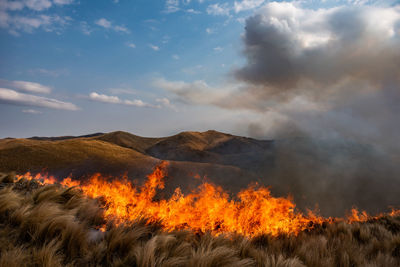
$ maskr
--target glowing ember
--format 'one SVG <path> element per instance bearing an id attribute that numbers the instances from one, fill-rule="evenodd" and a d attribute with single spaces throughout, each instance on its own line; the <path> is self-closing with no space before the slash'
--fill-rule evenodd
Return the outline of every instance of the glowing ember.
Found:
<path id="1" fill-rule="evenodd" d="M 154 197 L 157 189 L 163 189 L 166 172 L 167 162 L 162 162 L 148 178 L 145 184 L 138 188 L 132 185 L 127 177 L 108 181 L 99 174 L 95 174 L 86 182 L 82 184 L 78 181 L 74 181 L 69 177 L 59 183 L 65 186 L 77 186 L 88 196 L 94 198 L 101 197 L 104 205 L 106 219 L 114 219 L 118 223 L 132 221 L 140 217 L 147 218 L 148 222 L 160 221 L 165 230 L 184 229 L 190 229 L 196 231 L 210 231 L 215 234 L 230 232 L 238 233 L 248 236 L 263 234 L 277 235 L 283 233 L 296 234 L 303 230 L 311 228 L 317 224 L 334 221 L 330 219 L 322 218 L 310 212 L 306 215 L 294 212 L 295 205 L 289 198 L 276 198 L 271 196 L 268 188 L 262 187 L 257 188 L 253 186 L 241 191 L 235 199 L 231 199 L 227 193 L 220 187 L 207 183 L 203 184 L 194 192 L 185 196 L 178 187 L 170 199 L 155 201 Z M 40 175 L 32 176 L 28 173 L 16 178 L 34 179 L 44 184 L 52 184 L 56 182 L 56 178 Z M 370 217 L 364 212 L 360 213 L 353 208 L 349 221 L 365 221 Z"/>

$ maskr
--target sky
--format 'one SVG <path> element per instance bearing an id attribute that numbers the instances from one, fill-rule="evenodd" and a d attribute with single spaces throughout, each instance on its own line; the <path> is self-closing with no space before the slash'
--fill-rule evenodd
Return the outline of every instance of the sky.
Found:
<path id="1" fill-rule="evenodd" d="M 100 0 L 96 1 L 74 0 L 0 0 L 0 138 L 15 137 L 75 135 L 121 130 L 144 136 L 167 136 L 183 131 L 205 131 L 210 129 L 259 138 L 272 138 L 309 134 L 325 137 L 342 136 L 375 142 L 385 136 L 384 145 L 391 145 L 400 132 L 395 122 L 398 118 L 400 94 L 400 1 L 343 0 L 271 2 L 263 0 L 238 0 L 234 1 L 206 0 Z"/>

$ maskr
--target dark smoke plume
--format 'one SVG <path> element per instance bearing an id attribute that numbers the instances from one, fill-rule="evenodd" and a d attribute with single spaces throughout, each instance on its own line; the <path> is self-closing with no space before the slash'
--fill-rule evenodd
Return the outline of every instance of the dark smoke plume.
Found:
<path id="1" fill-rule="evenodd" d="M 296 4 L 283 2 L 272 2 L 264 6 L 247 19 L 243 39 L 243 54 L 248 62 L 233 72 L 233 81 L 218 88 L 213 88 L 204 82 L 185 83 L 181 82 L 158 81 L 157 85 L 172 92 L 183 102 L 202 105 L 213 105 L 224 109 L 239 110 L 255 114 L 239 124 L 238 129 L 248 128 L 247 134 L 254 137 L 275 140 L 274 167 L 265 169 L 261 176 L 266 185 L 272 185 L 272 190 L 280 194 L 292 193 L 301 207 L 310 206 L 317 202 L 324 212 L 336 215 L 355 205 L 367 210 L 376 211 L 384 209 L 389 205 L 400 205 L 399 189 L 400 185 L 400 119 L 400 5 L 387 7 L 354 5 L 314 10 L 304 8 Z"/>

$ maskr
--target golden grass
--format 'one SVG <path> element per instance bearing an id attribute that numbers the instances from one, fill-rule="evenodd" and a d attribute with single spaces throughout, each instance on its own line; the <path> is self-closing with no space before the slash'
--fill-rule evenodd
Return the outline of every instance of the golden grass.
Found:
<path id="1" fill-rule="evenodd" d="M 90 164 L 102 165 L 106 163 L 112 166 L 116 165 L 135 166 L 139 164 L 148 164 L 152 161 L 150 157 L 132 149 L 126 148 L 104 141 L 85 138 L 74 139 L 58 141 L 43 141 L 24 139 L 1 140 L 0 145 L 0 171 L 14 170 L 18 172 L 25 172 L 28 170 L 55 169 L 54 170 L 66 168 L 73 166 L 77 166 L 85 163 Z"/>
<path id="2" fill-rule="evenodd" d="M 34 181 L 21 180 L 14 183 L 13 175 L 0 175 L 0 266 L 205 266 L 381 266 L 400 266 L 400 217 L 386 217 L 366 222 L 349 224 L 342 222 L 321 226 L 308 232 L 302 232 L 298 236 L 286 235 L 275 237 L 264 235 L 250 239 L 234 234 L 214 236 L 209 233 L 196 233 L 185 231 L 163 232 L 158 224 L 147 225 L 143 219 L 124 225 L 117 226 L 108 221 L 105 233 L 98 229 L 105 223 L 100 206 L 97 200 L 86 198 L 77 188 L 66 188 L 56 185 L 41 186 Z"/>

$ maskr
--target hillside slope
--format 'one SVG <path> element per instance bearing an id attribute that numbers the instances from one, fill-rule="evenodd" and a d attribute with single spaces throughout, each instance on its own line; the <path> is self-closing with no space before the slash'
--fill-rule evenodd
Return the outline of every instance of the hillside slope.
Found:
<path id="1" fill-rule="evenodd" d="M 9 138 L 0 140 L 0 172 L 15 171 L 20 174 L 27 172 L 46 172 L 59 178 L 63 178 L 69 175 L 81 179 L 98 172 L 105 175 L 118 176 L 125 174 L 141 183 L 160 159 L 170 161 L 165 193 L 171 194 L 176 187 L 181 187 L 185 193 L 196 187 L 205 179 L 223 187 L 225 190 L 236 193 L 248 185 L 255 182 L 271 187 L 271 192 L 276 196 L 285 196 L 292 195 L 298 207 L 302 209 L 319 207 L 324 216 L 343 216 L 353 205 L 372 213 L 387 211 L 389 206 L 400 207 L 400 200 L 398 196 L 400 165 L 399 159 L 376 149 L 371 145 L 345 140 L 316 140 L 308 138 L 297 138 L 286 140 L 264 141 L 214 131 L 198 132 L 184 132 L 168 137 L 151 138 L 138 136 L 125 132 L 118 131 L 104 134 L 100 133 L 75 137 L 68 136 L 60 137 L 36 137 L 28 139 L 15 139 Z M 336 205 L 331 205 L 333 198 Z"/>
<path id="2" fill-rule="evenodd" d="M 172 191 L 176 187 L 181 186 L 184 190 L 196 187 L 201 181 L 194 177 L 212 177 L 214 182 L 233 190 L 246 186 L 249 180 L 256 180 L 257 176 L 251 169 L 255 161 L 248 162 L 239 160 L 246 157 L 241 154 L 250 153 L 240 148 L 248 146 L 245 143 L 241 144 L 241 140 L 248 142 L 246 138 L 238 137 L 213 131 L 203 133 L 195 132 L 184 132 L 170 137 L 156 138 L 141 137 L 128 133 L 119 131 L 105 134 L 96 134 L 77 137 L 37 137 L 26 139 L 0 139 L 0 172 L 14 171 L 18 173 L 33 172 L 47 172 L 58 177 L 64 177 L 71 174 L 75 177 L 87 176 L 99 172 L 108 175 L 118 176 L 126 173 L 131 177 L 143 179 L 160 159 L 170 161 L 169 173 L 171 178 L 168 182 L 167 191 Z M 221 148 L 225 146 L 231 149 L 232 145 L 228 142 L 238 142 L 230 153 L 223 152 Z M 263 156 L 260 152 L 259 156 Z"/>

